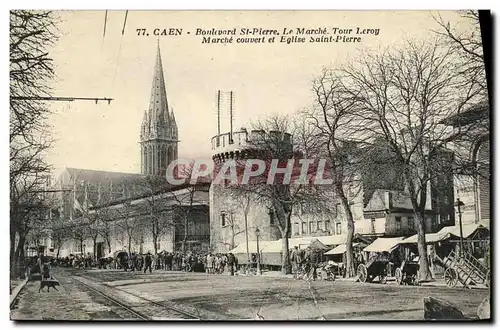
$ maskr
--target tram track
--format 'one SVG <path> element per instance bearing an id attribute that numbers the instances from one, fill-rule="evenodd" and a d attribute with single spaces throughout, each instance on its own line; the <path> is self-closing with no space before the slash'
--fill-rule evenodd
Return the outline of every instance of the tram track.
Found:
<path id="1" fill-rule="evenodd" d="M 96 285 L 105 287 L 105 290 L 100 290 L 94 286 L 86 282 L 92 282 L 94 285 L 94 280 L 84 275 L 72 276 L 70 277 L 90 290 L 97 293 L 117 305 L 131 312 L 142 320 L 201 320 L 200 316 L 172 305 L 152 300 L 116 287 L 111 287 L 101 283 L 95 283 Z M 140 302 L 134 306 L 128 305 L 115 298 L 111 295 L 102 291 L 113 291 L 131 297 Z"/>
<path id="2" fill-rule="evenodd" d="M 71 279 L 75 281 L 80 285 L 104 298 L 109 301 L 110 301 L 115 305 L 126 311 L 128 313 L 136 317 L 140 320 L 146 321 L 153 320 L 149 316 L 137 311 L 132 307 L 123 303 L 107 294 L 95 288 L 74 276 L 71 276 Z"/>

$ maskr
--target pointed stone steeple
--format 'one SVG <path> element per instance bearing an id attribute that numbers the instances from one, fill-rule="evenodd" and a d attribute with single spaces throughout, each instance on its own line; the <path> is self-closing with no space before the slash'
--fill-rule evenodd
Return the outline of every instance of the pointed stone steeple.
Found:
<path id="1" fill-rule="evenodd" d="M 149 112 L 145 111 L 144 110 L 144 114 L 141 127 L 141 133 L 140 137 L 142 141 L 144 139 L 148 136 L 149 132 L 149 128 L 148 113 Z"/>
<path id="2" fill-rule="evenodd" d="M 159 41 L 157 47 L 156 61 L 153 74 L 153 79 L 148 111 L 145 111 L 141 127 L 140 141 L 141 145 L 141 157 L 142 173 L 152 175 L 165 175 L 169 163 L 177 159 L 178 143 L 177 135 L 178 131 L 173 112 L 169 112 L 164 74 L 162 64 Z"/>
<path id="3" fill-rule="evenodd" d="M 168 103 L 165 82 L 162 64 L 160 48 L 158 43 L 157 50 L 156 61 L 154 70 L 152 86 L 148 114 L 149 123 L 151 131 L 155 136 L 159 137 L 164 136 L 165 130 L 169 124 Z"/>
<path id="4" fill-rule="evenodd" d="M 173 110 L 173 108 L 171 108 L 170 111 L 170 118 L 172 130 L 172 137 L 176 139 L 178 138 L 178 133 L 177 126 Z"/>

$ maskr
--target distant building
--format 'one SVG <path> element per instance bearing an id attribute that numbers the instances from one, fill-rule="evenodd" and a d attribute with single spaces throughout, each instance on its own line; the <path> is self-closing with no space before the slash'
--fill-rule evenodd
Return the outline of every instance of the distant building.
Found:
<path id="1" fill-rule="evenodd" d="M 454 195 L 465 204 L 461 207 L 462 215 L 462 220 L 464 224 L 471 223 L 482 223 L 489 226 L 490 218 L 491 201 L 490 193 L 491 189 L 490 184 L 491 179 L 490 166 L 490 120 L 489 116 L 490 108 L 487 100 L 470 107 L 464 111 L 444 120 L 443 124 L 450 126 L 453 130 L 451 134 L 455 134 L 459 137 L 450 143 L 450 147 L 463 159 L 470 162 L 471 170 L 469 173 L 466 169 L 463 174 L 454 174 Z"/>
<path id="2" fill-rule="evenodd" d="M 118 250 L 128 250 L 129 236 L 131 240 L 130 249 L 136 252 L 153 252 L 155 248 L 152 238 L 153 230 L 151 216 L 172 217 L 172 225 L 159 235 L 156 247 L 158 251 L 165 250 L 170 251 L 179 250 L 184 242 L 187 249 L 209 249 L 208 185 L 204 183 L 196 186 L 160 187 L 146 187 L 155 178 L 165 178 L 167 166 L 178 157 L 178 129 L 173 110 L 169 109 L 160 51 L 158 46 L 148 110 L 145 111 L 140 133 L 141 155 L 141 173 L 126 173 L 70 168 L 66 168 L 57 180 L 56 187 L 70 191 L 58 194 L 61 202 L 55 214 L 62 219 L 67 219 L 70 226 L 82 226 L 91 218 L 104 211 L 114 212 L 115 221 L 110 222 L 106 231 L 98 234 L 95 248 L 93 240 L 87 234 L 84 242 L 69 237 L 61 252 L 62 256 L 72 253 L 95 253 L 98 258 Z M 146 213 L 148 201 L 160 200 L 163 208 L 155 210 L 156 214 Z M 126 217 L 137 222 L 138 228 L 128 232 L 124 228 L 123 223 Z M 189 220 L 187 229 L 185 229 L 182 209 L 189 208 Z M 191 205 L 186 205 L 183 197 L 192 195 L 196 197 Z M 120 208 L 127 208 L 127 215 L 120 216 Z M 170 211 L 176 207 L 175 215 Z M 53 248 L 53 241 L 48 243 Z"/>

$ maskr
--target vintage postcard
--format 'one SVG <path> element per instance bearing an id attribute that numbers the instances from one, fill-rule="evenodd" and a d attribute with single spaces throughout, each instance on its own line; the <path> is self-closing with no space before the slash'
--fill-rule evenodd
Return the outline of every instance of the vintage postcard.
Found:
<path id="1" fill-rule="evenodd" d="M 489 11 L 143 11 L 133 10 L 59 11 L 11 10 L 10 19 L 10 320 L 262 320 L 324 321 L 365 320 L 490 320 L 490 243 L 490 141 L 491 19 Z"/>

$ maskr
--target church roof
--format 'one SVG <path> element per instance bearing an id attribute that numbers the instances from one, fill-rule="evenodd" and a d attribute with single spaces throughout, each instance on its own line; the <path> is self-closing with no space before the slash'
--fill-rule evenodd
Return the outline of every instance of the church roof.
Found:
<path id="1" fill-rule="evenodd" d="M 96 184 L 100 183 L 103 184 L 112 182 L 117 185 L 121 184 L 125 182 L 129 182 L 137 180 L 143 177 L 143 175 L 138 173 L 129 173 L 109 171 L 93 170 L 89 169 L 71 168 L 66 168 L 66 171 L 69 175 L 69 181 L 68 178 L 61 180 L 63 184 L 73 184 L 73 179 L 77 182 L 85 181 L 86 182 Z"/>

